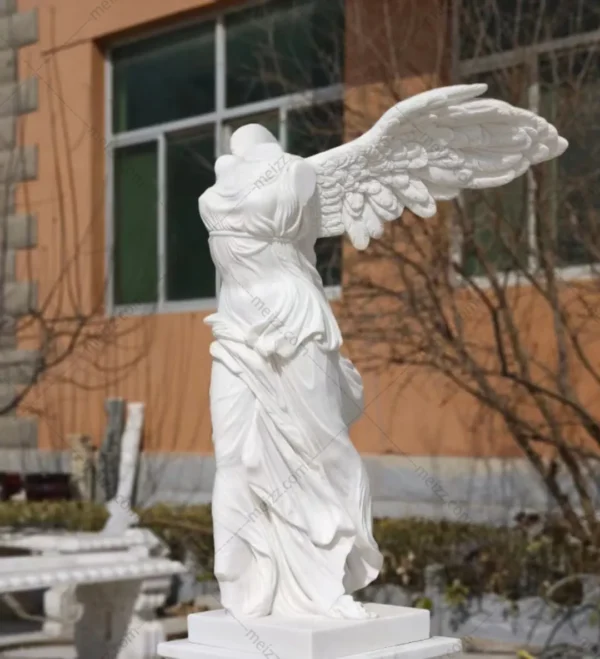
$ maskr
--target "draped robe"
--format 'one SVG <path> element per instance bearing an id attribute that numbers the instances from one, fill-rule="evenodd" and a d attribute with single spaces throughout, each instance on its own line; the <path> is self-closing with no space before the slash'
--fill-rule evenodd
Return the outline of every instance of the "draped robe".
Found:
<path id="1" fill-rule="evenodd" d="M 364 466 L 349 437 L 348 427 L 361 415 L 363 407 L 362 380 L 351 362 L 339 354 L 342 338 L 315 266 L 314 244 L 318 233 L 318 220 L 313 201 L 304 207 L 299 203 L 291 173 L 295 157 L 285 155 L 274 181 L 267 185 L 259 175 L 266 163 L 240 161 L 228 175 L 200 196 L 200 214 L 209 231 L 211 253 L 221 280 L 217 312 L 206 319 L 213 332 L 210 402 L 217 470 L 212 501 L 215 545 L 215 568 L 223 605 L 237 615 L 260 616 L 276 613 L 287 615 L 328 614 L 338 598 L 367 585 L 377 576 L 383 560 L 372 535 L 370 490 Z"/>

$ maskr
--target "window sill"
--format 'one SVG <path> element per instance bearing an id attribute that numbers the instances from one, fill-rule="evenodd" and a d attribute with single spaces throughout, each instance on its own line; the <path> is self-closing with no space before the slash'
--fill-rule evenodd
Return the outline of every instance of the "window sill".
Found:
<path id="1" fill-rule="evenodd" d="M 590 281 L 600 275 L 600 264 L 589 264 L 587 265 L 581 265 L 567 266 L 556 269 L 555 274 L 558 280 L 562 282 L 577 281 Z M 497 278 L 498 282 L 504 287 L 523 286 L 531 285 L 529 278 L 520 272 L 511 271 L 504 273 L 498 273 Z M 466 279 L 456 274 L 456 286 L 460 288 L 467 288 L 471 282 L 483 290 L 491 288 L 490 279 L 486 276 L 480 275 L 471 277 Z M 544 276 L 531 274 L 541 280 Z"/>

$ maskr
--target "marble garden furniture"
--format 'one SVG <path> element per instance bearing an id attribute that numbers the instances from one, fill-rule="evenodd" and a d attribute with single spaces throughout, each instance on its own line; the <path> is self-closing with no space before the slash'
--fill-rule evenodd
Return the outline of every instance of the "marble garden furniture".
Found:
<path id="1" fill-rule="evenodd" d="M 185 570 L 180 563 L 163 558 L 148 557 L 145 551 L 134 549 L 120 552 L 104 551 L 68 555 L 4 558 L 0 559 L 0 594 L 8 594 L 16 592 L 61 586 L 73 589 L 74 597 L 65 597 L 57 611 L 59 616 L 73 624 L 76 651 L 79 659 L 134 659 L 155 656 L 155 646 L 150 648 L 143 646 L 149 639 L 140 633 L 139 623 L 133 614 L 142 581 L 149 578 L 169 578 Z"/>
<path id="2" fill-rule="evenodd" d="M 61 555 L 74 560 L 98 552 L 111 552 L 115 561 L 128 560 L 123 553 L 128 551 L 152 560 L 166 557 L 169 549 L 148 529 L 130 528 L 138 520 L 131 508 L 131 503 L 140 444 L 144 407 L 142 403 L 129 403 L 125 429 L 121 441 L 119 476 L 116 494 L 107 504 L 109 515 L 105 528 L 101 532 L 0 533 L 0 546 L 23 550 L 42 557 Z M 172 574 L 151 575 L 143 580 L 131 614 L 132 622 L 136 630 L 135 640 L 130 646 L 137 649 L 136 659 L 153 659 L 156 655 L 156 645 L 165 639 L 162 624 L 156 618 L 156 609 L 163 605 L 171 586 Z M 74 601 L 76 586 L 72 583 L 59 582 L 46 590 L 44 597 L 44 610 L 48 619 L 44 626 L 44 632 L 53 637 L 72 637 L 75 627 L 60 615 L 69 600 Z"/>
<path id="3" fill-rule="evenodd" d="M 26 551 L 44 558 L 59 555 L 76 560 L 78 557 L 100 552 L 112 554 L 115 561 L 123 560 L 125 552 L 132 552 L 137 556 L 143 556 L 150 559 L 166 558 L 168 551 L 162 542 L 149 530 L 132 528 L 119 535 L 108 536 L 97 533 L 64 533 L 8 534 L 0 535 L 0 545 Z M 172 579 L 170 574 L 156 576 L 152 575 L 143 581 L 132 612 L 132 617 L 137 629 L 137 643 L 151 649 L 145 654 L 141 654 L 135 659 L 150 659 L 155 656 L 154 649 L 158 643 L 165 639 L 161 623 L 156 619 L 156 609 L 163 605 L 171 586 Z M 44 611 L 48 619 L 44 625 L 44 632 L 53 637 L 70 638 L 74 632 L 74 626 L 59 613 L 66 607 L 66 601 L 75 599 L 75 586 L 71 583 L 66 584 L 60 582 L 48 588 L 44 596 Z"/>

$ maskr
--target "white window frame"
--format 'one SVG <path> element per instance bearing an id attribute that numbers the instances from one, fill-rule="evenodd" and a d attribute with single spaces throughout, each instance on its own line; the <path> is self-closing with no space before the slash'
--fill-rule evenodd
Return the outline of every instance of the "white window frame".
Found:
<path id="1" fill-rule="evenodd" d="M 205 15 L 196 23 L 215 22 L 215 110 L 209 113 L 132 130 L 113 133 L 113 74 L 112 51 L 119 46 L 163 33 L 175 32 L 191 23 L 147 32 L 143 36 L 117 42 L 106 53 L 104 68 L 105 90 L 105 178 L 107 187 L 105 221 L 106 248 L 105 252 L 106 294 L 106 315 L 111 316 L 131 316 L 216 310 L 218 301 L 219 280 L 217 272 L 215 287 L 217 292 L 215 297 L 172 301 L 166 299 L 166 159 L 166 140 L 168 134 L 187 129 L 214 125 L 215 157 L 225 154 L 224 130 L 228 123 L 239 118 L 278 110 L 280 138 L 285 150 L 287 139 L 287 115 L 289 111 L 344 100 L 344 84 L 340 83 L 319 89 L 290 94 L 258 102 L 227 108 L 225 103 L 226 87 L 226 49 L 225 16 L 246 9 L 257 3 L 250 2 L 235 8 Z M 114 155 L 117 148 L 157 141 L 158 181 L 157 212 L 158 224 L 158 298 L 156 302 L 146 303 L 116 304 L 114 298 Z M 329 300 L 341 298 L 342 284 L 324 287 Z"/>
<path id="2" fill-rule="evenodd" d="M 454 12 L 454 33 L 457 39 L 453 52 L 453 58 L 456 63 L 455 69 L 460 82 L 467 77 L 517 66 L 525 66 L 532 75 L 528 89 L 528 108 L 537 113 L 539 109 L 539 87 L 538 68 L 540 56 L 546 53 L 566 51 L 583 48 L 600 47 L 600 30 L 586 32 L 544 42 L 530 46 L 485 56 L 461 60 L 459 55 L 460 47 L 457 12 Z M 536 272 L 539 264 L 535 254 L 536 237 L 535 188 L 535 177 L 530 169 L 527 173 L 527 229 L 531 251 L 527 270 L 530 275 Z M 557 278 L 563 281 L 588 280 L 600 276 L 600 263 L 592 262 L 584 264 L 562 266 L 556 269 Z M 483 289 L 490 286 L 489 278 L 485 275 L 475 275 L 468 278 L 468 282 L 452 269 L 457 284 L 466 285 L 470 282 Z M 506 271 L 498 274 L 508 286 L 528 284 L 527 276 L 515 271 Z M 462 247 L 463 239 L 460 230 L 456 230 L 452 240 L 451 259 L 453 263 L 462 262 Z"/>

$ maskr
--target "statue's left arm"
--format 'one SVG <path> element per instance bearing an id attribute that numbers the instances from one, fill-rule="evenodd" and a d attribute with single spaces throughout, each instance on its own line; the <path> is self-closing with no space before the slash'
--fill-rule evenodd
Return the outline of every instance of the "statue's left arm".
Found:
<path id="1" fill-rule="evenodd" d="M 355 248 L 365 249 L 371 239 L 382 236 L 384 222 L 399 218 L 405 208 L 422 217 L 432 217 L 436 211 L 436 200 L 451 200 L 463 189 L 479 189 L 504 185 L 526 172 L 530 166 L 558 156 L 564 152 L 568 144 L 551 124 L 534 113 L 494 99 L 477 98 L 488 89 L 484 83 L 441 88 L 420 94 L 399 103 L 386 112 L 371 130 L 355 140 L 307 159 L 316 172 L 320 218 L 320 236 L 334 236 L 347 232 Z"/>

